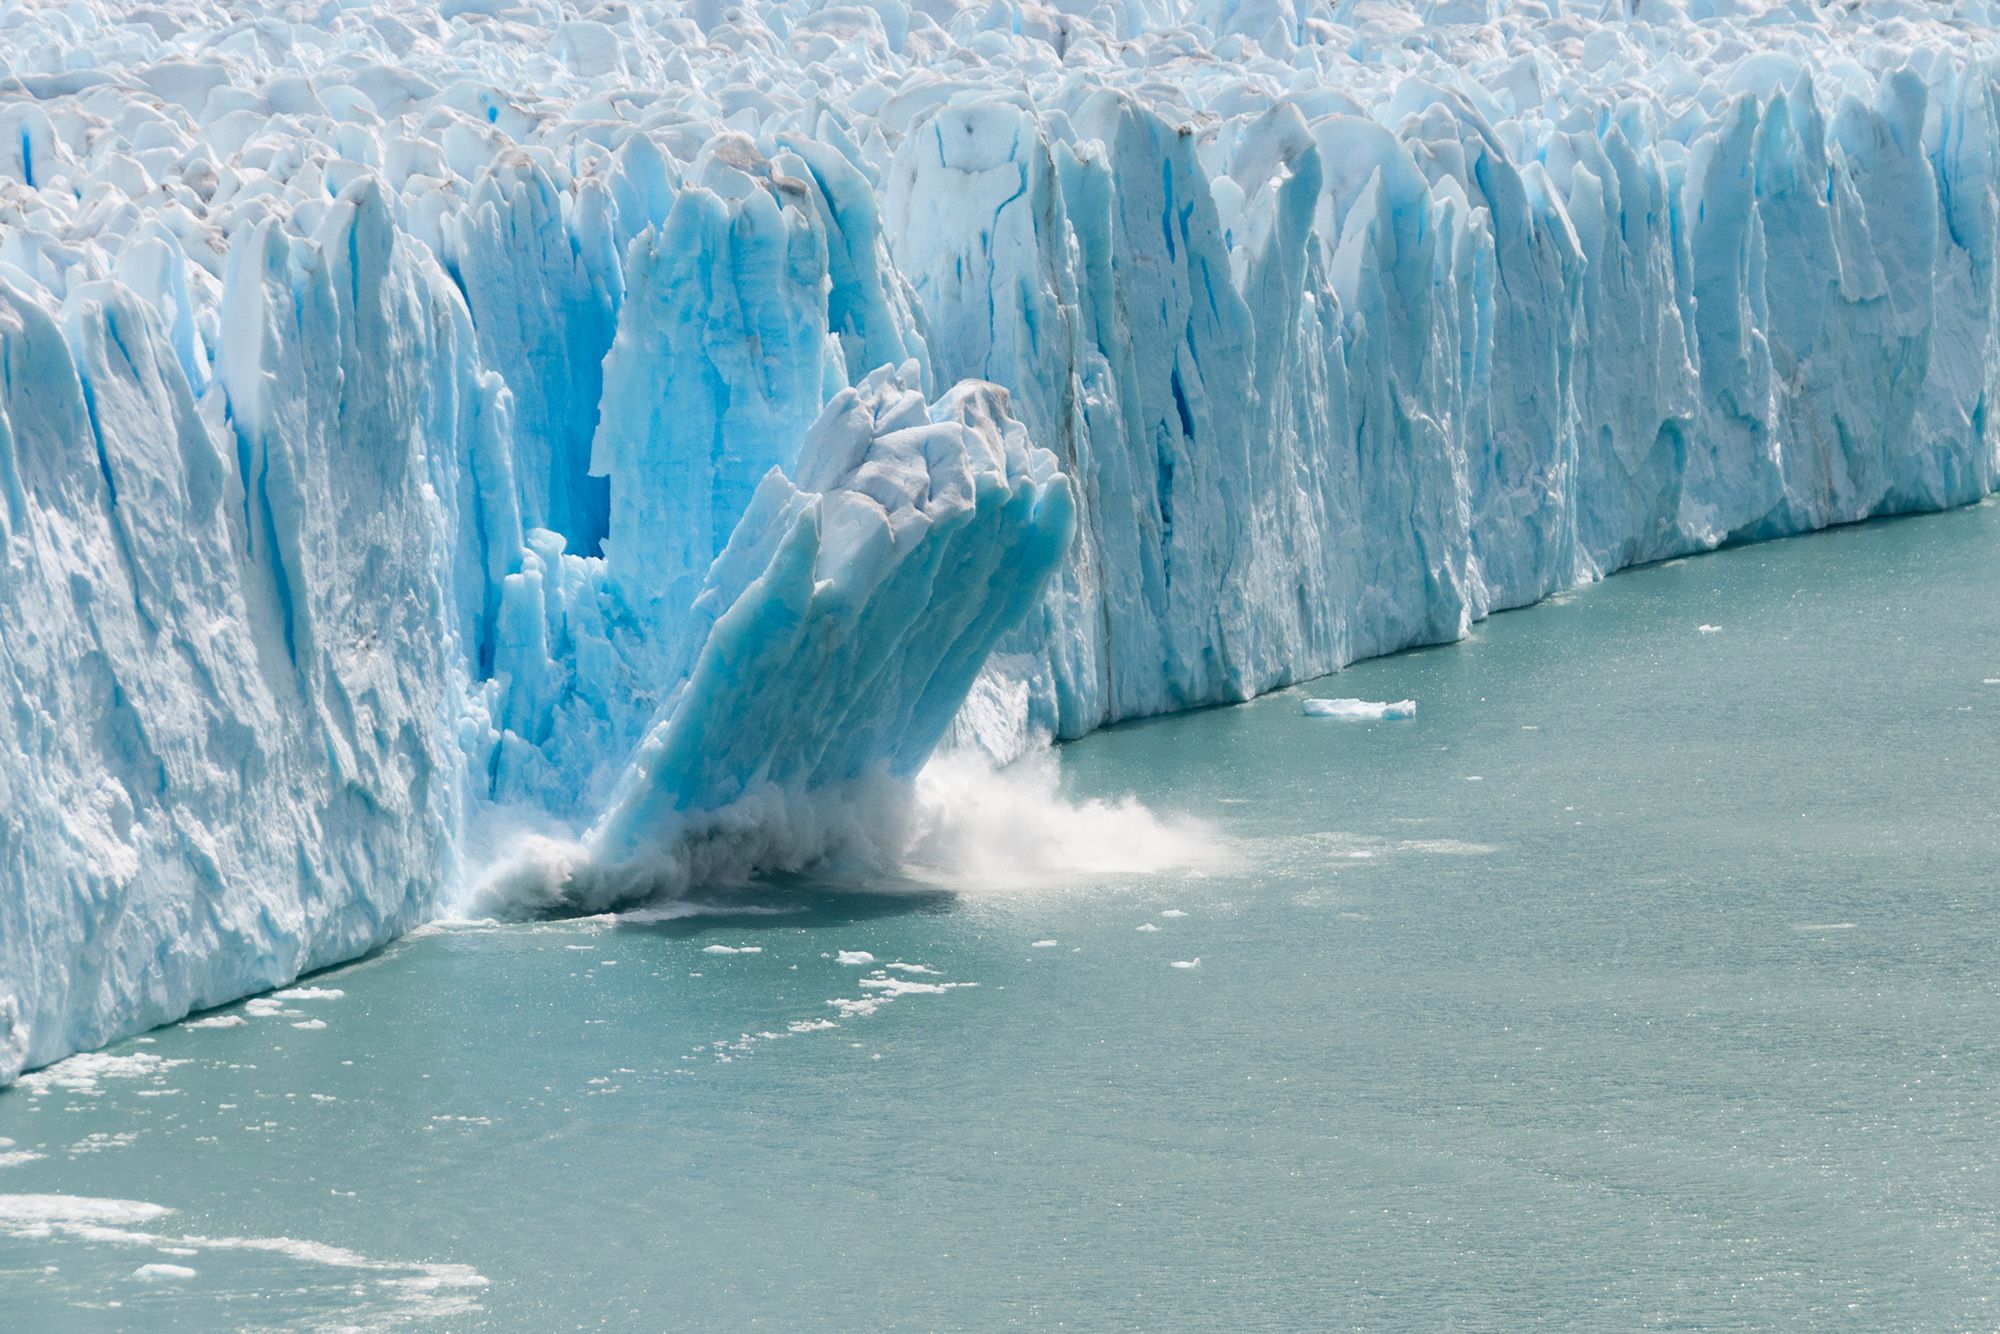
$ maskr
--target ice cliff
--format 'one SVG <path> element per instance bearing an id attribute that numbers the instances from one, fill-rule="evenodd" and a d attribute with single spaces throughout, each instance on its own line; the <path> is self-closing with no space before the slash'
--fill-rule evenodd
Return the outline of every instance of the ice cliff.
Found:
<path id="1" fill-rule="evenodd" d="M 1456 638 L 1477 618 L 1642 560 L 1984 496 L 1995 487 L 2000 147 L 1994 4 L 1784 0 L 1135 0 L 1131 3 L 449 0 L 441 6 L 0 0 L 0 1076 L 354 956 L 452 903 L 591 910 L 700 879 L 803 866 L 867 832 L 939 745 L 1003 756 L 1119 718 L 1245 697 L 1399 647 Z"/>

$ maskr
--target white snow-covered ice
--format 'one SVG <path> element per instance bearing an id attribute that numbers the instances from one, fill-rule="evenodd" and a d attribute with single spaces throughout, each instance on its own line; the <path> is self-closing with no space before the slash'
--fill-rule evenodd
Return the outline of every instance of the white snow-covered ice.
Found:
<path id="1" fill-rule="evenodd" d="M 1633 563 L 1885 513 L 1968 503 L 1995 486 L 2000 142 L 1991 0 L 1521 0 L 1031 0 L 455 1 L 441 6 L 0 0 L 0 1078 L 351 957 L 453 906 L 497 913 L 602 910 L 689 885 L 902 850 L 913 779 L 938 748 L 1004 759 L 1116 719 L 1248 697 L 1390 650 L 1459 637 L 1474 620 Z"/>

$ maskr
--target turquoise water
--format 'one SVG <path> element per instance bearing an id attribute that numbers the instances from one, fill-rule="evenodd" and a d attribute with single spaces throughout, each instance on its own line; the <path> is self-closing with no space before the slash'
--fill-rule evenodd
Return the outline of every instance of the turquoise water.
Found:
<path id="1" fill-rule="evenodd" d="M 1195 867 L 932 894 L 772 889 L 717 917 L 434 930 L 311 983 L 342 995 L 268 1002 L 239 1026 L 168 1029 L 1 1095 L 0 1280 L 10 1328 L 866 1328 L 1991 1328 L 2000 1322 L 2000 915 L 1995 915 L 2000 783 L 2000 506 L 1675 561 L 1485 624 L 1468 643 L 1382 660 L 1255 704 L 1114 729 L 1062 750 L 1059 781 L 1073 801 L 1135 793 L 1164 823 L 1098 810 L 1061 817 L 1113 839 L 1200 841 Z M 1416 721 L 1353 725 L 1301 717 L 1303 694 L 1418 700 Z"/>

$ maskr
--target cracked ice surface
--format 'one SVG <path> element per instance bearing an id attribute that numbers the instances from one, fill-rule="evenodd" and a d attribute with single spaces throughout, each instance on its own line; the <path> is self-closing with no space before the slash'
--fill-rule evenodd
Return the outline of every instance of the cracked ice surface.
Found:
<path id="1" fill-rule="evenodd" d="M 1750 0 L 1012 3 L 449 3 L 445 5 L 0 3 L 0 1075 L 288 980 L 417 924 L 489 861 L 496 829 L 537 829 L 553 901 L 591 901 L 634 864 L 677 876 L 809 859 L 945 743 L 1005 754 L 1114 719 L 1256 694 L 1379 652 L 1457 637 L 1476 618 L 1643 559 L 1983 496 L 1996 479 L 1989 399 L 2000 368 L 1994 4 Z"/>

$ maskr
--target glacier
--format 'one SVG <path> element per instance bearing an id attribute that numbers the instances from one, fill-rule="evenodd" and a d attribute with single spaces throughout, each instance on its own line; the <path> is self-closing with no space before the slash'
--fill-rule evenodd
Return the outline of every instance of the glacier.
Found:
<path id="1" fill-rule="evenodd" d="M 2000 459 L 1989 406 L 2000 372 L 2000 7 L 1987 0 L 1129 0 L 687 0 L 450 0 L 433 8 L 215 0 L 0 2 L 0 1079 L 361 954 L 441 912 L 591 911 L 862 849 L 893 858 L 912 781 L 935 755 L 1006 761 L 1116 720 L 1253 697 L 1379 653 L 1461 637 L 1476 620 L 1636 563 L 1989 495 Z"/>

